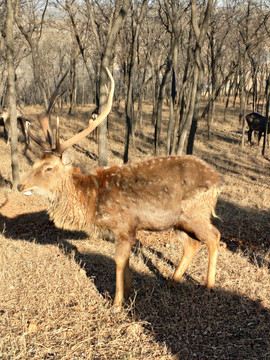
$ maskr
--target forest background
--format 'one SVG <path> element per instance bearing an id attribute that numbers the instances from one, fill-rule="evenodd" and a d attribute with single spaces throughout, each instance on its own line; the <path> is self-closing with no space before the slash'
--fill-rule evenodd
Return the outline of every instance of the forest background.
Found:
<path id="1" fill-rule="evenodd" d="M 146 359 L 269 359 L 270 281 L 269 224 L 270 174 L 269 149 L 253 139 L 253 147 L 247 144 L 245 114 L 254 111 L 267 116 L 269 107 L 270 48 L 270 6 L 268 1 L 126 1 L 19 1 L 7 0 L 0 3 L 1 54 L 0 59 L 0 106 L 10 108 L 13 128 L 11 146 L 7 146 L 0 131 L 0 359 Z M 199 285 L 204 283 L 207 266 L 207 250 L 202 246 L 180 285 L 168 291 L 164 281 L 171 276 L 181 256 L 181 245 L 171 231 L 155 234 L 140 232 L 131 257 L 133 292 L 121 314 L 111 308 L 115 282 L 114 247 L 110 241 L 89 239 L 85 234 L 56 229 L 46 215 L 46 203 L 40 197 L 30 198 L 14 191 L 22 173 L 28 172 L 41 152 L 32 141 L 28 149 L 22 141 L 17 142 L 16 104 L 31 121 L 33 133 L 41 134 L 37 116 L 52 110 L 52 123 L 54 128 L 56 116 L 60 116 L 61 138 L 66 139 L 86 127 L 96 107 L 101 111 L 107 99 L 105 86 L 108 82 L 105 66 L 112 71 L 116 84 L 113 108 L 106 122 L 99 127 L 98 138 L 88 138 L 74 146 L 77 164 L 86 171 L 98 165 L 138 161 L 158 155 L 193 153 L 215 166 L 224 178 L 223 190 L 218 202 L 216 212 L 220 219 L 214 220 L 222 235 L 218 261 L 215 291 L 208 295 Z M 53 110 L 49 106 L 55 97 L 56 101 Z"/>

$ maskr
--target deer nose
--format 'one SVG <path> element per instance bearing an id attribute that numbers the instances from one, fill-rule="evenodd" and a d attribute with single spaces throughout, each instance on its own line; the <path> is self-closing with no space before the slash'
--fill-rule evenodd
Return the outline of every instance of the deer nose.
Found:
<path id="1" fill-rule="evenodd" d="M 18 191 L 21 191 L 19 192 L 23 191 L 24 187 L 24 185 L 19 184 L 17 187 Z"/>

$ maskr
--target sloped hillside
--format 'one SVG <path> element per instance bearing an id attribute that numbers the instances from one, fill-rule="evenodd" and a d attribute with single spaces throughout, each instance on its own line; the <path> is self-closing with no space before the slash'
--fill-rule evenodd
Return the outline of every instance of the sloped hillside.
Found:
<path id="1" fill-rule="evenodd" d="M 194 153 L 212 164 L 221 172 L 224 178 L 223 190 L 217 205 L 216 212 L 219 218 L 213 220 L 221 232 L 222 236 L 216 276 L 216 289 L 209 294 L 200 285 L 204 283 L 207 270 L 207 248 L 201 246 L 182 283 L 172 289 L 167 289 L 166 281 L 172 274 L 182 254 L 181 244 L 171 231 L 156 233 L 140 232 L 131 257 L 133 284 L 132 295 L 120 313 L 111 307 L 115 288 L 114 245 L 110 240 L 91 240 L 84 233 L 63 231 L 55 228 L 46 215 L 46 202 L 40 197 L 26 197 L 10 190 L 11 176 L 9 148 L 0 134 L 0 358 L 7 359 L 158 359 L 270 359 L 269 313 L 270 309 L 270 246 L 270 161 L 261 157 L 256 146 L 240 148 L 241 135 L 238 123 L 237 109 L 233 109 L 226 123 L 222 119 L 220 104 L 213 128 L 213 139 L 208 141 L 205 122 L 200 121 Z M 124 150 L 125 121 L 119 113 L 113 112 L 110 116 L 108 145 L 109 163 L 121 163 Z M 130 152 L 130 162 L 153 157 L 153 129 L 151 125 L 151 106 L 146 104 L 143 129 L 138 130 L 135 147 Z M 91 107 L 77 108 L 73 115 L 60 114 L 62 137 L 66 139 L 84 127 L 91 112 Z M 86 171 L 97 165 L 97 144 L 94 139 L 86 138 L 74 147 L 75 162 Z M 24 153 L 24 146 L 19 144 L 21 174 L 28 172 L 41 151 L 34 145 Z M 41 108 L 25 108 L 26 115 L 34 119 Z M 167 112 L 165 108 L 163 135 L 165 140 Z M 37 122 L 33 120 L 33 131 L 38 131 Z"/>

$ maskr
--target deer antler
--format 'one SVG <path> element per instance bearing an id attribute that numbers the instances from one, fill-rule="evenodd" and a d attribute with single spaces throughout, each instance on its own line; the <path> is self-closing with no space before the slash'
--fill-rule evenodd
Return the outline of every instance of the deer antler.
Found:
<path id="1" fill-rule="evenodd" d="M 45 142 L 39 138 L 34 135 L 30 129 L 28 129 L 29 136 L 40 146 L 42 147 L 44 151 L 51 151 L 53 146 L 53 134 L 50 123 L 50 115 L 57 99 L 63 95 L 66 90 L 65 90 L 60 94 L 58 94 L 61 85 L 65 79 L 68 73 L 69 69 L 68 68 L 62 77 L 59 81 L 50 99 L 50 101 L 47 109 L 45 114 L 38 116 L 38 120 L 45 136 L 46 141 Z"/>
<path id="2" fill-rule="evenodd" d="M 61 155 L 66 148 L 76 143 L 88 135 L 106 118 L 110 111 L 112 106 L 114 90 L 115 86 L 114 79 L 107 67 L 106 70 L 111 81 L 111 88 L 109 93 L 107 103 L 104 111 L 94 120 L 90 118 L 88 127 L 68 140 L 67 140 L 60 144 L 59 133 L 59 118 L 57 118 L 56 137 L 56 148 L 53 150 L 52 138 L 53 140 L 52 132 L 49 121 L 49 115 L 48 110 L 44 116 L 38 118 L 38 119 L 47 141 L 43 141 L 39 138 L 35 136 L 29 128 L 28 129 L 29 136 L 40 146 L 42 147 L 43 151 L 53 151 L 58 154 Z M 54 92 L 52 103 L 54 103 L 57 92 Z M 65 73 L 61 80 L 62 81 L 66 74 Z M 53 106 L 49 106 L 50 110 Z M 106 90 L 108 94 L 108 91 L 106 86 Z"/>
<path id="3" fill-rule="evenodd" d="M 51 146 L 49 142 L 45 141 L 42 140 L 34 135 L 30 129 L 29 125 L 27 128 L 27 132 L 31 139 L 43 149 L 43 151 L 51 151 Z M 25 120 L 27 120 L 26 118 Z"/>
<path id="4" fill-rule="evenodd" d="M 42 129 L 44 134 L 45 134 L 46 141 L 50 146 L 52 149 L 53 143 L 53 137 L 52 130 L 50 124 L 49 117 L 50 115 L 46 113 L 46 114 L 42 116 L 38 116 L 38 120 Z"/>
<path id="5" fill-rule="evenodd" d="M 88 135 L 106 118 L 110 111 L 112 106 L 114 90 L 115 85 L 114 80 L 108 68 L 106 68 L 106 70 L 111 81 L 111 88 L 108 97 L 107 103 L 105 108 L 103 112 L 97 117 L 95 121 L 91 120 L 90 118 L 88 127 L 81 132 L 75 135 L 71 138 L 70 139 L 65 141 L 61 144 L 60 145 L 59 136 L 59 132 L 57 129 L 57 133 L 56 142 L 57 146 L 56 151 L 61 154 L 67 147 L 71 146 L 84 138 Z M 58 125 L 59 127 L 59 121 L 58 123 L 57 127 Z"/>

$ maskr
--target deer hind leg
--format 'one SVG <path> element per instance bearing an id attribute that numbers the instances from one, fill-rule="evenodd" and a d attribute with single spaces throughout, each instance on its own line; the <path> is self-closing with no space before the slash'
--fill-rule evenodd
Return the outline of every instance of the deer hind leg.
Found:
<path id="1" fill-rule="evenodd" d="M 248 132 L 248 141 L 250 144 L 251 146 L 252 144 L 252 132 L 250 129 Z"/>
<path id="2" fill-rule="evenodd" d="M 131 243 L 128 241 L 123 241 L 116 244 L 115 263 L 116 261 L 116 290 L 114 302 L 114 306 L 121 308 L 124 297 L 128 297 L 131 290 L 132 285 L 132 281 L 129 266 L 129 258 L 131 250 Z"/>
<path id="3" fill-rule="evenodd" d="M 194 234 L 194 237 L 207 245 L 209 253 L 208 272 L 207 276 L 206 287 L 210 289 L 214 286 L 215 280 L 216 265 L 217 261 L 218 251 L 220 239 L 220 233 L 215 226 L 213 226 L 210 222 L 199 219 L 186 219 L 181 222 L 181 229 L 185 230 L 188 234 Z M 195 253 L 197 248 L 196 247 L 196 243 L 194 243 L 195 240 L 189 237 L 193 242 L 194 254 L 189 256 L 190 262 Z M 186 260 L 181 259 L 184 261 L 184 265 L 179 264 L 180 269 L 179 271 L 179 275 L 181 275 L 180 270 L 183 271 Z M 189 250 L 192 254 L 192 250 L 190 248 L 192 248 L 192 245 L 190 245 L 186 242 Z M 178 276 L 177 268 L 176 278 Z"/>
<path id="4" fill-rule="evenodd" d="M 259 131 L 258 136 L 258 146 L 259 146 L 262 135 L 263 132 L 261 131 Z"/>
<path id="5" fill-rule="evenodd" d="M 186 233 L 182 231 L 178 231 L 178 235 L 180 239 L 181 237 L 183 249 L 183 255 L 181 260 L 178 266 L 173 275 L 172 279 L 167 286 L 171 287 L 176 283 L 180 282 L 181 279 L 187 268 L 191 262 L 198 249 L 200 245 L 200 242 L 192 238 Z"/>
<path id="6" fill-rule="evenodd" d="M 212 225 L 210 225 L 212 236 L 208 238 L 207 244 L 209 253 L 208 272 L 206 286 L 209 290 L 210 289 L 214 286 L 215 280 L 216 267 L 220 237 L 220 232 Z"/>
<path id="7" fill-rule="evenodd" d="M 210 289 L 214 286 L 215 282 L 215 277 L 217 260 L 220 238 L 220 233 L 215 226 L 210 223 L 201 223 L 195 228 L 194 233 L 197 238 L 207 245 L 209 254 L 208 269 L 207 279 L 206 284 L 206 288 Z"/>

